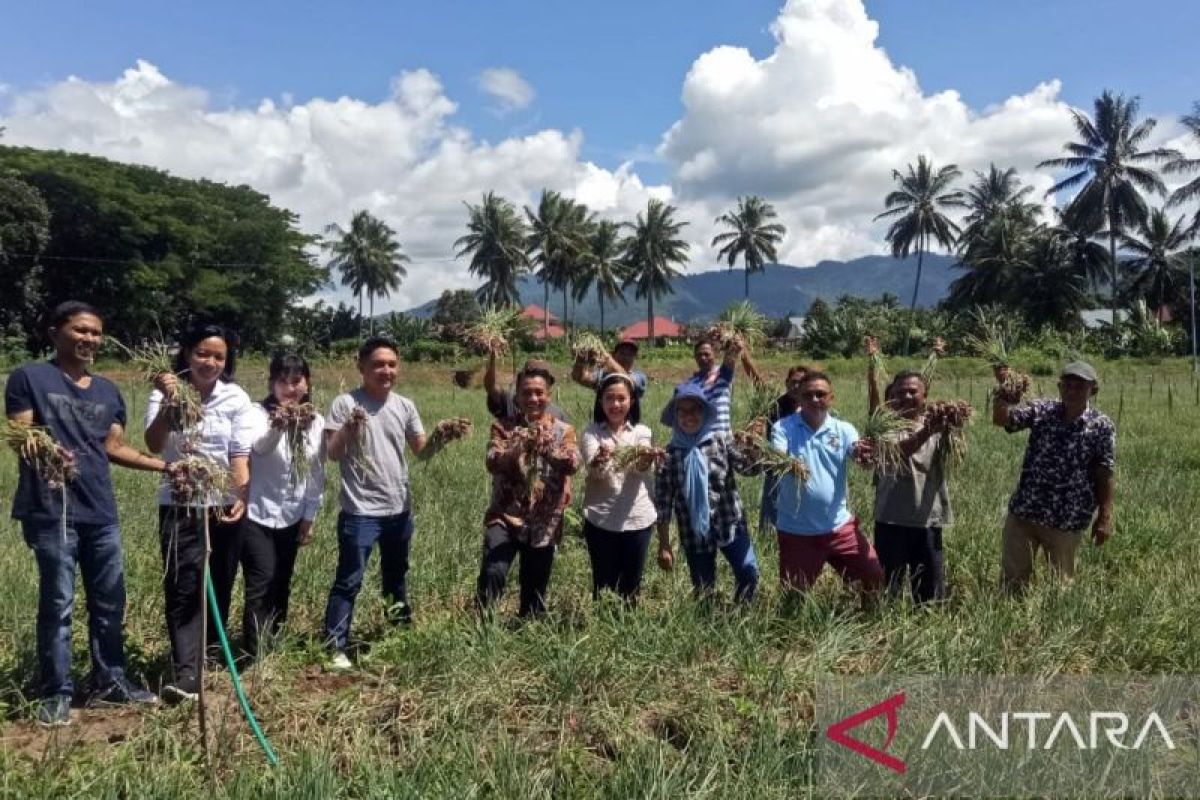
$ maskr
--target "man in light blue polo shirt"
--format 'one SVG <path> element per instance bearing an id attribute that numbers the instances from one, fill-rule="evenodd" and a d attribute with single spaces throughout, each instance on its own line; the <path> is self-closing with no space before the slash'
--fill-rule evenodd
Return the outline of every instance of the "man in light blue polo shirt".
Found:
<path id="1" fill-rule="evenodd" d="M 883 577 L 882 567 L 870 542 L 859 530 L 859 521 L 847 507 L 847 480 L 850 461 L 869 456 L 869 447 L 860 440 L 854 426 L 829 414 L 834 398 L 831 381 L 825 373 L 813 371 L 804 376 L 799 392 L 799 410 L 781 419 L 772 428 L 772 446 L 777 450 L 802 459 L 808 466 L 812 476 L 801 486 L 790 474 L 781 479 L 776 514 L 780 559 L 780 581 L 785 590 L 804 591 L 815 582 L 826 562 L 831 564 L 847 582 L 856 581 L 867 591 L 881 588 Z"/>

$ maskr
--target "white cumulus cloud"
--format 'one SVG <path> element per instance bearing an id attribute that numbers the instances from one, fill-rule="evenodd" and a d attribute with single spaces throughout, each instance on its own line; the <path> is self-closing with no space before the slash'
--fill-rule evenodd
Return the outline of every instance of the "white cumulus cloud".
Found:
<path id="1" fill-rule="evenodd" d="M 704 53 L 693 63 L 682 88 L 684 115 L 663 136 L 658 153 L 673 167 L 672 182 L 678 201 L 708 210 L 696 214 L 693 234 L 698 244 L 712 238 L 711 218 L 727 209 L 736 195 L 756 193 L 773 201 L 789 231 L 780 259 L 805 265 L 823 258 L 847 258 L 883 250 L 882 226 L 871 221 L 892 184 L 891 172 L 925 154 L 938 164 L 957 163 L 969 179 L 973 170 L 985 170 L 989 162 L 1017 167 L 1024 179 L 1042 191 L 1053 183 L 1050 174 L 1032 171 L 1037 162 L 1057 154 L 1072 132 L 1066 106 L 1059 98 L 1060 83 L 1052 79 L 980 112 L 969 108 L 956 92 L 923 93 L 914 72 L 894 63 L 877 43 L 878 25 L 868 17 L 860 0 L 789 0 L 771 27 L 777 44 L 769 55 L 757 60 L 744 48 L 721 46 Z"/>
<path id="2" fill-rule="evenodd" d="M 393 78 L 389 96 L 378 103 L 345 96 L 221 108 L 206 89 L 173 81 L 153 64 L 141 60 L 111 83 L 70 78 L 35 89 L 13 88 L 0 98 L 0 127 L 6 127 L 5 143 L 84 152 L 165 169 L 177 175 L 251 185 L 298 214 L 305 230 L 319 233 L 330 221 L 345 224 L 355 210 L 366 208 L 392 224 L 413 261 L 407 281 L 390 301 L 377 301 L 376 311 L 409 307 L 434 297 L 443 289 L 478 285 L 452 253 L 466 217 L 464 206 L 491 189 L 521 205 L 534 203 L 543 186 L 577 198 L 610 219 L 631 220 L 651 196 L 675 203 L 692 247 L 692 269 L 713 268 L 714 217 L 730 209 L 739 195 L 760 194 L 775 204 L 788 231 L 780 260 L 801 265 L 883 251 L 883 224 L 871 221 L 892 185 L 891 173 L 925 154 L 938 164 L 957 163 L 967 179 L 993 161 L 1002 167 L 1014 166 L 1041 193 L 1053 183 L 1053 176 L 1034 167 L 1076 137 L 1056 79 L 982 109 L 970 108 L 955 91 L 924 92 L 914 72 L 893 62 L 877 42 L 878 25 L 867 16 L 861 0 L 789 0 L 773 23 L 774 50 L 758 60 L 742 47 L 719 46 L 697 56 L 681 87 L 683 114 L 661 137 L 656 155 L 670 172 L 668 185 L 646 185 L 631 162 L 610 170 L 580 158 L 584 132 L 546 129 L 493 142 L 483 141 L 453 119 L 458 107 L 435 74 L 419 68 Z M 525 108 L 535 96 L 532 87 L 514 70 L 494 67 L 479 75 L 479 86 L 504 109 Z M 1194 148 L 1174 119 L 1163 119 L 1159 140 Z"/>
<path id="3" fill-rule="evenodd" d="M 494 67 L 483 70 L 478 77 L 478 84 L 481 90 L 498 102 L 500 111 L 505 112 L 526 108 L 531 104 L 535 96 L 534 88 L 515 70 L 505 67 Z"/>

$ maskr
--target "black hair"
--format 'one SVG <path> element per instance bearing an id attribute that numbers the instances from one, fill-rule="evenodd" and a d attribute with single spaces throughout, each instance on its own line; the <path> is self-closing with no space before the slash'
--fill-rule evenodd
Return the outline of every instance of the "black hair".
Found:
<path id="1" fill-rule="evenodd" d="M 599 384 L 596 391 L 593 412 L 593 421 L 600 424 L 607 423 L 607 417 L 603 408 L 603 395 L 606 389 L 618 382 L 623 383 L 627 388 L 631 397 L 627 420 L 630 424 L 636 426 L 641 422 L 641 411 L 640 400 L 632 380 L 626 375 L 619 373 L 610 373 Z"/>
<path id="2" fill-rule="evenodd" d="M 229 382 L 233 381 L 236 370 L 237 350 L 240 340 L 237 333 L 217 324 L 207 323 L 194 326 L 184 334 L 180 341 L 180 347 L 175 357 L 173 367 L 176 374 L 181 374 L 188 369 L 191 351 L 202 341 L 209 338 L 220 338 L 225 342 L 227 349 L 225 364 L 219 379 Z"/>
<path id="3" fill-rule="evenodd" d="M 102 319 L 99 311 L 93 306 L 85 302 L 71 300 L 59 303 L 47 314 L 45 328 L 48 336 L 50 330 L 59 328 L 75 316 L 82 314 L 89 314 Z"/>
<path id="4" fill-rule="evenodd" d="M 703 337 L 696 341 L 693 347 L 693 354 L 697 353 L 700 348 L 705 345 L 709 345 L 715 352 L 716 344 L 711 338 Z"/>
<path id="5" fill-rule="evenodd" d="M 539 367 L 525 367 L 516 374 L 514 383 L 518 393 L 522 383 L 525 379 L 537 377 L 543 379 L 546 383 L 548 388 L 553 386 L 555 382 L 555 378 L 549 370 Z"/>
<path id="6" fill-rule="evenodd" d="M 278 401 L 274 395 L 273 388 L 276 381 L 282 379 L 288 379 L 303 375 L 310 389 L 306 392 L 299 402 L 304 403 L 311 402 L 311 374 L 308 362 L 301 355 L 290 353 L 276 353 L 272 358 L 269 365 L 268 390 L 267 396 L 262 402 L 262 406 L 269 412 L 275 409 L 278 405 Z"/>
<path id="7" fill-rule="evenodd" d="M 808 365 L 794 365 L 789 369 L 786 376 L 786 380 L 791 381 L 795 375 L 805 376 L 814 371 Z"/>
<path id="8" fill-rule="evenodd" d="M 813 370 L 805 374 L 801 381 L 801 386 L 803 386 L 816 381 L 824 381 L 832 387 L 832 381 L 828 375 L 824 372 L 819 370 Z"/>
<path id="9" fill-rule="evenodd" d="M 400 354 L 400 348 L 397 342 L 393 339 L 389 337 L 376 335 L 367 338 L 359 348 L 357 355 L 357 360 L 361 362 L 365 360 L 376 350 L 380 348 L 386 348 L 392 350 L 399 360 Z"/>
<path id="10" fill-rule="evenodd" d="M 892 393 L 903 381 L 914 378 L 920 381 L 924 392 L 928 395 L 928 384 L 926 378 L 919 372 L 910 370 L 906 370 L 895 375 L 889 383 L 884 392 L 885 398 L 890 398 Z"/>

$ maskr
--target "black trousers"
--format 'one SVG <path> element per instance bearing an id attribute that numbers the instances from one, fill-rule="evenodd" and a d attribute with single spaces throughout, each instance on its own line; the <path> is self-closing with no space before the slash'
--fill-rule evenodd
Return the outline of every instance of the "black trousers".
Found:
<path id="1" fill-rule="evenodd" d="M 885 579 L 890 593 L 894 596 L 899 594 L 907 572 L 910 591 L 915 603 L 945 599 L 944 567 L 941 527 L 921 528 L 910 527 L 876 522 L 875 527 L 875 548 L 884 570 Z"/>
<path id="2" fill-rule="evenodd" d="M 217 520 L 221 509 L 202 509 L 174 506 L 161 506 L 159 518 L 160 548 L 163 560 L 166 620 L 171 644 L 174 679 L 180 687 L 192 691 L 201 670 L 202 649 L 201 600 L 205 543 L 204 532 L 205 512 L 208 516 L 210 548 L 209 567 L 222 625 L 227 631 L 231 598 L 241 553 L 242 527 L 240 523 L 222 523 Z M 208 643 L 214 646 L 220 643 L 215 622 L 210 613 L 207 633 Z"/>
<path id="3" fill-rule="evenodd" d="M 519 615 L 523 617 L 540 614 L 545 611 L 545 601 L 555 553 L 555 545 L 535 548 L 517 540 L 504 524 L 495 524 L 486 528 L 484 533 L 483 554 L 477 585 L 477 605 L 482 611 L 502 597 L 513 560 L 520 556 L 519 578 L 520 590 L 520 602 Z"/>
<path id="4" fill-rule="evenodd" d="M 270 528 L 247 518 L 243 521 L 242 564 L 245 590 L 245 602 L 243 618 L 244 650 L 252 656 L 257 656 L 264 639 L 276 635 L 287 617 L 290 592 L 290 585 L 299 546 L 299 522 L 283 528 Z"/>
<path id="5" fill-rule="evenodd" d="M 593 597 L 598 598 L 601 591 L 607 589 L 614 591 L 631 605 L 635 605 L 641 584 L 647 552 L 652 532 L 651 526 L 638 530 L 616 532 L 605 530 L 585 520 L 584 534 L 591 563 L 593 580 Z"/>

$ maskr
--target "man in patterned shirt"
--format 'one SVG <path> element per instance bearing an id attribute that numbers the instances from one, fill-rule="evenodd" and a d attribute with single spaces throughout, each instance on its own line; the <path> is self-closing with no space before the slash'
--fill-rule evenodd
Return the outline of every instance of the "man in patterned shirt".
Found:
<path id="1" fill-rule="evenodd" d="M 1093 541 L 1098 547 L 1111 535 L 1114 488 L 1115 427 L 1110 419 L 1089 405 L 1100 387 L 1095 369 L 1084 361 L 1073 361 L 1063 368 L 1058 385 L 1061 400 L 1036 400 L 1016 406 L 998 397 L 993 401 L 993 422 L 1011 433 L 1028 428 L 1031 432 L 1017 489 L 1012 496 L 1002 536 L 1002 584 L 1008 591 L 1019 592 L 1026 586 L 1032 573 L 1034 554 L 1040 547 L 1046 554 L 1051 570 L 1068 580 L 1073 577 L 1076 553 L 1085 528 L 1091 523 Z"/>

